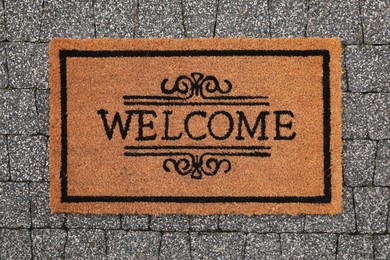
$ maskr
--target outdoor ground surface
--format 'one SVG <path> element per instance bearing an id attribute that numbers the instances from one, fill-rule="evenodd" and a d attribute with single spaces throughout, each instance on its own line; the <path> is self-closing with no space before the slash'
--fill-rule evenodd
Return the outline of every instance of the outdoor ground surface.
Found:
<path id="1" fill-rule="evenodd" d="M 390 259 L 389 209 L 390 189 L 390 0 L 291 1 L 275 0 L 242 1 L 204 0 L 200 1 L 184 0 L 130 0 L 100 1 L 74 0 L 70 1 L 38 0 L 0 0 L 0 219 L 0 259 L 47 259 L 52 258 L 87 259 L 243 259 Z M 110 37 L 300 37 L 341 37 L 344 48 L 343 107 L 343 139 L 344 213 L 338 216 L 304 216 L 268 215 L 248 217 L 236 215 L 202 217 L 198 216 L 167 215 L 163 216 L 49 214 L 48 146 L 49 134 L 48 130 L 49 94 L 47 52 L 49 40 L 56 36 L 79 38 Z"/>

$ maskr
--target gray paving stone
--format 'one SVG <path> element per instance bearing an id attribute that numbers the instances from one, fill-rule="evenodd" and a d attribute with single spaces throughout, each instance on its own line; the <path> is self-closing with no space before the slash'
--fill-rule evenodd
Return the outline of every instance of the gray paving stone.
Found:
<path id="1" fill-rule="evenodd" d="M 31 90 L 12 90 L 0 89 L 0 115 L 2 116 L 2 120 L 0 122 L 0 134 L 34 134 L 38 132 L 37 115 L 34 102 L 33 91 Z"/>
<path id="2" fill-rule="evenodd" d="M 64 259 L 65 255 L 64 249 L 66 241 L 67 234 L 65 230 L 59 229 L 34 229 L 32 232 L 33 255 L 33 259 Z"/>
<path id="3" fill-rule="evenodd" d="M 0 227 L 13 228 L 29 228 L 31 225 L 31 218 L 29 210 L 30 206 L 28 186 L 26 183 L 0 182 Z"/>
<path id="4" fill-rule="evenodd" d="M 189 216 L 187 215 L 157 215 L 155 216 L 151 216 L 150 228 L 153 230 L 160 231 L 188 231 L 189 229 Z"/>
<path id="5" fill-rule="evenodd" d="M 168 260 L 175 259 L 191 259 L 190 244 L 190 238 L 188 233 L 185 233 L 175 232 L 173 233 L 164 233 L 162 236 L 161 246 L 159 259 L 164 259 Z"/>
<path id="6" fill-rule="evenodd" d="M 307 22 L 307 2 L 309 1 L 303 0 L 296 1 L 282 0 L 269 0 L 269 8 L 271 23 L 271 37 L 305 37 L 305 29 Z"/>
<path id="7" fill-rule="evenodd" d="M 7 88 L 8 86 L 8 82 L 7 65 L 7 58 L 5 44 L 0 44 L 0 89 Z M 1 36 L 1 30 L 0 32 L 0 38 Z M 0 14 L 1 16 L 1 12 Z"/>
<path id="8" fill-rule="evenodd" d="M 248 260 L 251 259 L 281 259 L 281 251 L 280 238 L 278 234 L 263 234 L 249 233 L 246 238 L 246 245 L 244 259 Z"/>
<path id="9" fill-rule="evenodd" d="M 243 258 L 245 238 L 245 235 L 242 233 L 213 233 L 199 232 L 191 233 L 191 253 L 192 259 L 234 259 L 234 260 Z"/>
<path id="10" fill-rule="evenodd" d="M 31 254 L 31 245 L 30 234 L 28 230 L 24 229 L 14 230 L 4 229 L 0 229 L 0 259 L 5 259 L 9 260 L 16 259 L 31 259 L 32 255 Z"/>
<path id="11" fill-rule="evenodd" d="M 373 244 L 372 237 L 367 235 L 340 235 L 338 242 L 338 252 L 337 259 L 350 260 L 370 259 L 374 259 L 373 250 Z"/>
<path id="12" fill-rule="evenodd" d="M 189 38 L 198 37 L 212 37 L 214 32 L 215 26 L 215 21 L 217 9 L 218 1 L 216 0 L 203 0 L 197 1 L 187 0 L 183 0 L 184 14 L 184 21 L 186 37 L 191 37 Z"/>
<path id="13" fill-rule="evenodd" d="M 42 183 L 30 183 L 30 190 L 31 208 L 32 226 L 35 228 L 44 228 L 42 227 L 51 228 L 59 228 L 63 227 L 64 222 L 65 218 L 64 214 L 60 214 L 56 213 L 55 214 L 51 213 L 49 203 L 49 183 L 44 182 Z"/>
<path id="14" fill-rule="evenodd" d="M 137 4 L 137 0 L 112 0 L 108 1 L 102 0 L 97 0 L 94 4 L 94 9 L 96 28 L 96 37 L 107 37 L 126 38 L 130 38 L 134 37 Z"/>
<path id="15" fill-rule="evenodd" d="M 184 37 L 183 19 L 182 16 L 181 0 L 139 0 L 139 12 L 138 27 L 136 30 L 136 37 L 146 38 L 155 37 L 169 37 L 180 38 Z"/>
<path id="16" fill-rule="evenodd" d="M 122 222 L 122 227 L 123 229 L 136 230 L 147 230 L 149 227 L 149 221 L 150 217 L 147 215 L 123 215 L 121 220 Z"/>
<path id="17" fill-rule="evenodd" d="M 366 97 L 367 101 L 365 101 L 369 104 L 368 115 L 368 126 L 369 138 L 377 140 L 386 139 L 390 139 L 390 93 L 385 94 L 367 94 Z"/>
<path id="18" fill-rule="evenodd" d="M 355 206 L 356 215 L 357 221 L 357 228 L 359 232 L 364 233 L 378 233 L 385 232 L 387 223 L 388 211 L 388 207 L 390 196 L 390 189 L 386 188 L 374 187 L 363 187 L 359 188 L 355 188 L 354 192 Z"/>
<path id="19" fill-rule="evenodd" d="M 208 215 L 204 216 L 198 215 L 192 215 L 194 216 L 190 216 L 190 230 L 195 231 L 213 231 L 218 229 L 218 222 L 219 216 L 217 215 Z"/>
<path id="20" fill-rule="evenodd" d="M 17 181 L 42 181 L 44 175 L 48 175 L 48 162 L 47 139 L 45 136 L 32 136 L 18 135 L 16 136 L 9 136 L 9 142 L 10 164 L 11 179 Z"/>
<path id="21" fill-rule="evenodd" d="M 38 116 L 39 132 L 45 135 L 49 135 L 49 114 L 50 110 L 49 105 L 49 90 L 38 90 L 35 92 L 36 106 Z"/>
<path id="22" fill-rule="evenodd" d="M 379 141 L 376 162 L 376 166 L 374 178 L 374 185 L 383 186 L 390 186 L 390 140 L 382 140 L 384 141 Z"/>
<path id="23" fill-rule="evenodd" d="M 6 38 L 5 21 L 4 17 L 5 17 L 4 7 L 3 4 L 3 0 L 0 0 L 0 41 L 4 41 Z"/>
<path id="24" fill-rule="evenodd" d="M 354 206 L 352 190 L 351 188 L 346 188 L 346 186 L 343 190 L 343 210 L 341 214 L 335 215 L 306 215 L 305 222 L 305 232 L 320 232 L 333 233 L 352 233 L 356 231 Z"/>
<path id="25" fill-rule="evenodd" d="M 344 180 L 346 185 L 350 187 L 369 185 L 373 184 L 373 178 L 375 166 L 375 156 L 377 145 L 375 141 L 365 140 L 345 140 L 343 143 L 343 160 Z"/>
<path id="26" fill-rule="evenodd" d="M 158 259 L 159 248 L 161 239 L 161 234 L 158 232 L 131 231 L 129 232 L 119 230 L 115 231 L 111 230 L 112 231 L 107 231 L 107 259 L 147 259 L 149 260 Z"/>
<path id="27" fill-rule="evenodd" d="M 120 220 L 120 216 L 118 215 L 110 215 L 106 214 L 102 215 L 90 214 L 67 214 L 66 217 L 66 226 L 69 228 L 87 228 L 114 229 L 119 229 L 121 225 Z"/>
<path id="28" fill-rule="evenodd" d="M 334 259 L 336 255 L 336 251 L 337 237 L 335 234 L 306 234 L 286 233 L 281 235 L 282 259 Z"/>
<path id="29" fill-rule="evenodd" d="M 65 248 L 65 259 L 84 259 L 87 255 L 89 259 L 105 259 L 106 244 L 105 243 L 105 234 L 103 230 L 95 229 L 96 230 L 76 229 L 70 229 L 68 232 L 68 236 Z"/>
<path id="30" fill-rule="evenodd" d="M 8 157 L 7 139 L 6 136 L 4 136 L 0 135 L 0 181 L 9 180 L 10 177 L 10 173 L 8 165 L 9 162 Z"/>
<path id="31" fill-rule="evenodd" d="M 388 1 L 363 0 L 361 1 L 362 9 L 362 18 L 363 22 L 364 34 L 365 43 L 378 44 L 383 44 L 390 43 L 390 30 L 389 26 L 390 20 L 390 5 Z"/>
<path id="32" fill-rule="evenodd" d="M 42 21 L 40 39 L 45 42 L 50 40 L 55 37 L 85 38 L 94 38 L 94 22 L 92 0 L 86 0 L 81 1 L 75 0 L 45 0 Z"/>
<path id="33" fill-rule="evenodd" d="M 302 232 L 304 229 L 304 222 L 305 218 L 304 215 L 298 215 L 294 216 L 288 215 L 271 215 L 270 218 L 270 232 L 275 232 L 279 233 L 284 232 Z"/>
<path id="34" fill-rule="evenodd" d="M 342 135 L 343 139 L 365 139 L 368 137 L 367 118 L 367 112 L 368 106 L 365 101 L 364 94 L 358 93 L 343 93 L 343 97 L 342 101 L 343 105 L 342 116 L 342 123 L 343 121 L 342 128 L 343 132 Z"/>
<path id="35" fill-rule="evenodd" d="M 349 90 L 353 92 L 390 92 L 390 77 L 389 73 L 390 67 L 390 46 L 347 46 L 344 51 L 348 73 Z"/>
<path id="36" fill-rule="evenodd" d="M 42 11 L 42 6 L 43 0 L 21 0 L 15 1 L 5 0 L 5 11 L 7 35 L 7 40 L 12 41 L 39 41 L 39 36 L 40 26 Z"/>
<path id="37" fill-rule="evenodd" d="M 269 220 L 269 216 L 265 215 L 256 215 L 252 216 L 238 215 L 221 215 L 219 219 L 219 228 L 224 231 L 234 231 L 251 232 L 255 232 L 264 233 L 270 231 Z"/>
<path id="38" fill-rule="evenodd" d="M 344 44 L 358 44 L 362 42 L 362 35 L 359 16 L 359 2 L 354 0 L 341 1 L 337 0 L 325 1 L 317 0 L 309 1 L 308 15 L 307 36 L 314 37 L 340 37 Z"/>
<path id="39" fill-rule="evenodd" d="M 9 77 L 9 85 L 15 88 L 38 88 L 47 89 L 49 84 L 48 83 L 48 45 L 45 43 L 12 43 L 7 45 L 7 58 Z"/>
<path id="40" fill-rule="evenodd" d="M 375 259 L 380 260 L 386 260 L 390 259 L 390 235 L 377 235 L 379 236 L 374 236 L 374 249 Z"/>
<path id="41" fill-rule="evenodd" d="M 218 10 L 216 27 L 215 32 L 215 36 L 220 37 L 236 37 L 240 36 L 253 37 L 270 37 L 270 29 L 268 14 L 267 0 L 251 1 L 242 1 L 234 2 L 227 0 L 220 0 Z"/>

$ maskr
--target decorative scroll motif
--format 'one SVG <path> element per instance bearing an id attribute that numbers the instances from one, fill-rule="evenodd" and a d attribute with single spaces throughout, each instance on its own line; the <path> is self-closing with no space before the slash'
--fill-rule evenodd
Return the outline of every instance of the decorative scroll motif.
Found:
<path id="1" fill-rule="evenodd" d="M 207 94 L 228 94 L 232 89 L 232 83 L 228 80 L 222 81 L 226 84 L 220 84 L 216 77 L 211 75 L 206 76 L 198 72 L 190 73 L 190 76 L 182 75 L 177 78 L 172 88 L 167 87 L 168 79 L 164 79 L 161 84 L 161 89 L 164 94 L 172 94 L 177 93 L 183 96 L 183 99 L 188 99 L 194 96 L 200 96 L 205 99 L 213 99 L 216 97 L 204 95 Z"/>
<path id="2" fill-rule="evenodd" d="M 188 153 L 180 156 L 176 159 L 171 157 L 164 160 L 163 167 L 166 172 L 170 172 L 174 169 L 177 173 L 184 176 L 189 175 L 194 179 L 202 179 L 203 176 L 213 176 L 217 174 L 220 170 L 224 173 L 230 172 L 231 168 L 231 162 L 227 159 L 219 159 L 215 158 L 213 153 L 205 153 L 199 156 Z M 204 158 L 208 156 L 212 156 L 214 157 Z"/>

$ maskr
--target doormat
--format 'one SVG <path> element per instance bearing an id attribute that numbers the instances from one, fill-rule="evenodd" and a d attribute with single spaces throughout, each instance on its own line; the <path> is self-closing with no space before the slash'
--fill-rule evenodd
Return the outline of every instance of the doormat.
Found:
<path id="1" fill-rule="evenodd" d="M 54 39 L 50 45 L 50 150 L 51 208 L 53 212 L 156 214 L 335 214 L 341 211 L 342 176 L 341 172 L 341 45 L 339 39 L 96 39 L 92 40 Z"/>

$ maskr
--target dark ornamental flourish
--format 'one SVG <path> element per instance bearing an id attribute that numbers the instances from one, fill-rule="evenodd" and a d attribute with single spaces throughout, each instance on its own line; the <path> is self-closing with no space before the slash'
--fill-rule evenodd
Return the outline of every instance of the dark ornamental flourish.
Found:
<path id="1" fill-rule="evenodd" d="M 166 172 L 171 172 L 172 168 L 179 174 L 184 176 L 189 175 L 194 179 L 202 179 L 203 176 L 213 176 L 217 174 L 220 170 L 224 173 L 230 172 L 231 168 L 231 162 L 227 159 L 218 159 L 214 157 L 204 158 L 207 156 L 213 156 L 213 153 L 205 153 L 199 156 L 190 153 L 177 156 L 179 158 L 168 158 L 164 160 L 163 167 Z"/>
<path id="2" fill-rule="evenodd" d="M 175 81 L 174 85 L 171 87 L 167 87 L 168 79 L 164 79 L 161 84 L 161 89 L 163 93 L 171 95 L 176 93 L 182 95 L 184 99 L 188 99 L 194 96 L 200 96 L 205 99 L 213 99 L 213 97 L 204 94 L 228 94 L 232 89 L 232 83 L 228 80 L 225 79 L 223 85 L 221 85 L 215 76 L 210 75 L 206 76 L 201 73 L 195 72 L 190 74 L 190 76 L 184 75 L 180 75 Z"/>

